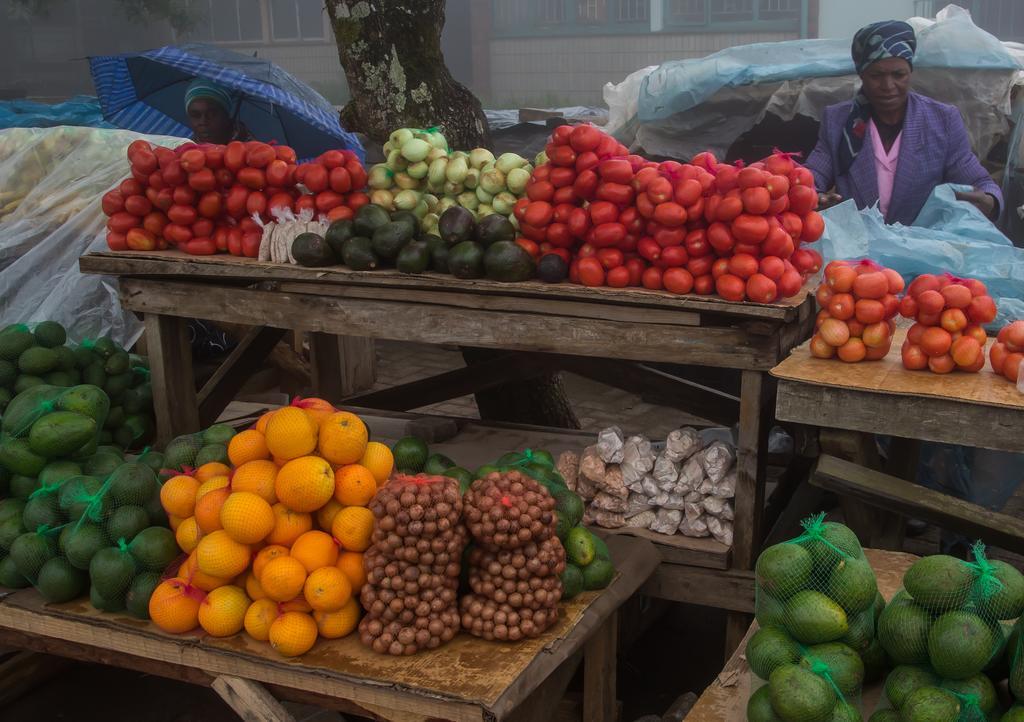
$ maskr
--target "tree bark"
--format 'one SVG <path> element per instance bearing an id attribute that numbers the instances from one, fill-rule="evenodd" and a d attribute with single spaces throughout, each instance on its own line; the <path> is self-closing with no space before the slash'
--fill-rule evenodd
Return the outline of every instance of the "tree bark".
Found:
<path id="1" fill-rule="evenodd" d="M 468 149 L 489 144 L 488 126 L 480 103 L 468 89 L 454 80 L 444 61 L 441 45 L 441 34 L 445 20 L 445 0 L 327 0 L 326 5 L 337 43 L 340 61 L 345 72 L 352 98 L 342 111 L 341 122 L 346 129 L 361 132 L 382 143 L 393 130 L 403 127 L 439 127 L 452 148 Z"/>

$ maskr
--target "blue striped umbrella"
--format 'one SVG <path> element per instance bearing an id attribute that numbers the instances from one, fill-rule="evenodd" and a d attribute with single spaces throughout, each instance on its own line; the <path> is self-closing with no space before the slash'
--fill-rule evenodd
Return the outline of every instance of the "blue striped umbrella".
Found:
<path id="1" fill-rule="evenodd" d="M 89 62 L 104 118 L 115 126 L 143 133 L 191 137 L 184 99 L 187 85 L 196 77 L 212 80 L 230 89 L 240 98 L 237 116 L 255 138 L 267 142 L 275 141 L 293 148 L 300 159 L 312 158 L 329 149 L 350 149 L 365 161 L 364 149 L 356 136 L 341 127 L 337 111 L 318 93 L 270 61 L 243 55 L 214 46 L 199 44 L 188 44 L 179 46 L 168 46 L 140 53 L 90 57 Z"/>

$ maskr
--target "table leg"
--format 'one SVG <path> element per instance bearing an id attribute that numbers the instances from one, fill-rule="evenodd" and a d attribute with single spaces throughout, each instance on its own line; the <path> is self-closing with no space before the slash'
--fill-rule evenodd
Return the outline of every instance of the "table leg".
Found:
<path id="1" fill-rule="evenodd" d="M 200 430 L 199 411 L 190 346 L 188 339 L 185 318 L 147 313 L 144 319 L 151 374 L 150 378 L 152 389 L 157 431 L 156 442 L 161 448 L 175 436 Z"/>
<path id="2" fill-rule="evenodd" d="M 227 675 L 222 675 L 214 679 L 211 686 L 218 695 L 246 722 L 294 722 L 293 716 L 260 684 L 251 680 Z"/>
<path id="3" fill-rule="evenodd" d="M 313 331 L 309 336 L 313 389 L 316 396 L 336 403 L 345 398 L 372 387 L 376 379 L 376 360 L 374 340 L 369 337 L 341 336 Z"/>
<path id="4" fill-rule="evenodd" d="M 615 722 L 618 717 L 616 691 L 617 643 L 617 614 L 612 614 L 585 644 L 584 655 L 583 721 L 588 722 Z"/>

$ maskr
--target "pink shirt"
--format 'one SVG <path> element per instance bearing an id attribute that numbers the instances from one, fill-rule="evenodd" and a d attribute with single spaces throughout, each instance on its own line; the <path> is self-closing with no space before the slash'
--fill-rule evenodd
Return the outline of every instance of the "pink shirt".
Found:
<path id="1" fill-rule="evenodd" d="M 879 194 L 879 207 L 883 216 L 887 216 L 891 200 L 899 158 L 902 135 L 902 130 L 897 136 L 891 147 L 887 153 L 872 118 L 868 120 L 868 130 L 874 151 L 878 190 Z"/>

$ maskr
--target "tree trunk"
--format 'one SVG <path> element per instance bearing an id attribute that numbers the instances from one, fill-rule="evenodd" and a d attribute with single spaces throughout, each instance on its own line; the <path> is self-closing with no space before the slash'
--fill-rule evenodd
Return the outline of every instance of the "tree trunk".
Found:
<path id="1" fill-rule="evenodd" d="M 352 98 L 341 113 L 342 125 L 347 129 L 361 132 L 382 143 L 391 131 L 403 127 L 439 127 L 453 149 L 466 149 L 489 144 L 488 126 L 479 102 L 469 90 L 454 79 L 445 64 L 441 47 L 441 34 L 445 19 L 445 0 L 327 0 L 326 5 L 335 34 L 341 64 L 345 72 Z"/>
<path id="2" fill-rule="evenodd" d="M 384 142 L 392 131 L 401 127 L 440 128 L 452 149 L 468 149 L 490 145 L 488 126 L 479 101 L 467 88 L 455 81 L 445 64 L 441 47 L 441 35 L 445 20 L 445 0 L 325 0 L 352 98 L 341 113 L 342 124 L 347 130 L 359 131 L 379 142 Z M 482 419 L 556 426 L 566 428 L 580 428 L 557 374 L 546 374 L 528 381 L 512 382 L 475 395 Z M 477 349 L 462 350 L 467 365 L 484 360 L 494 352 Z"/>

